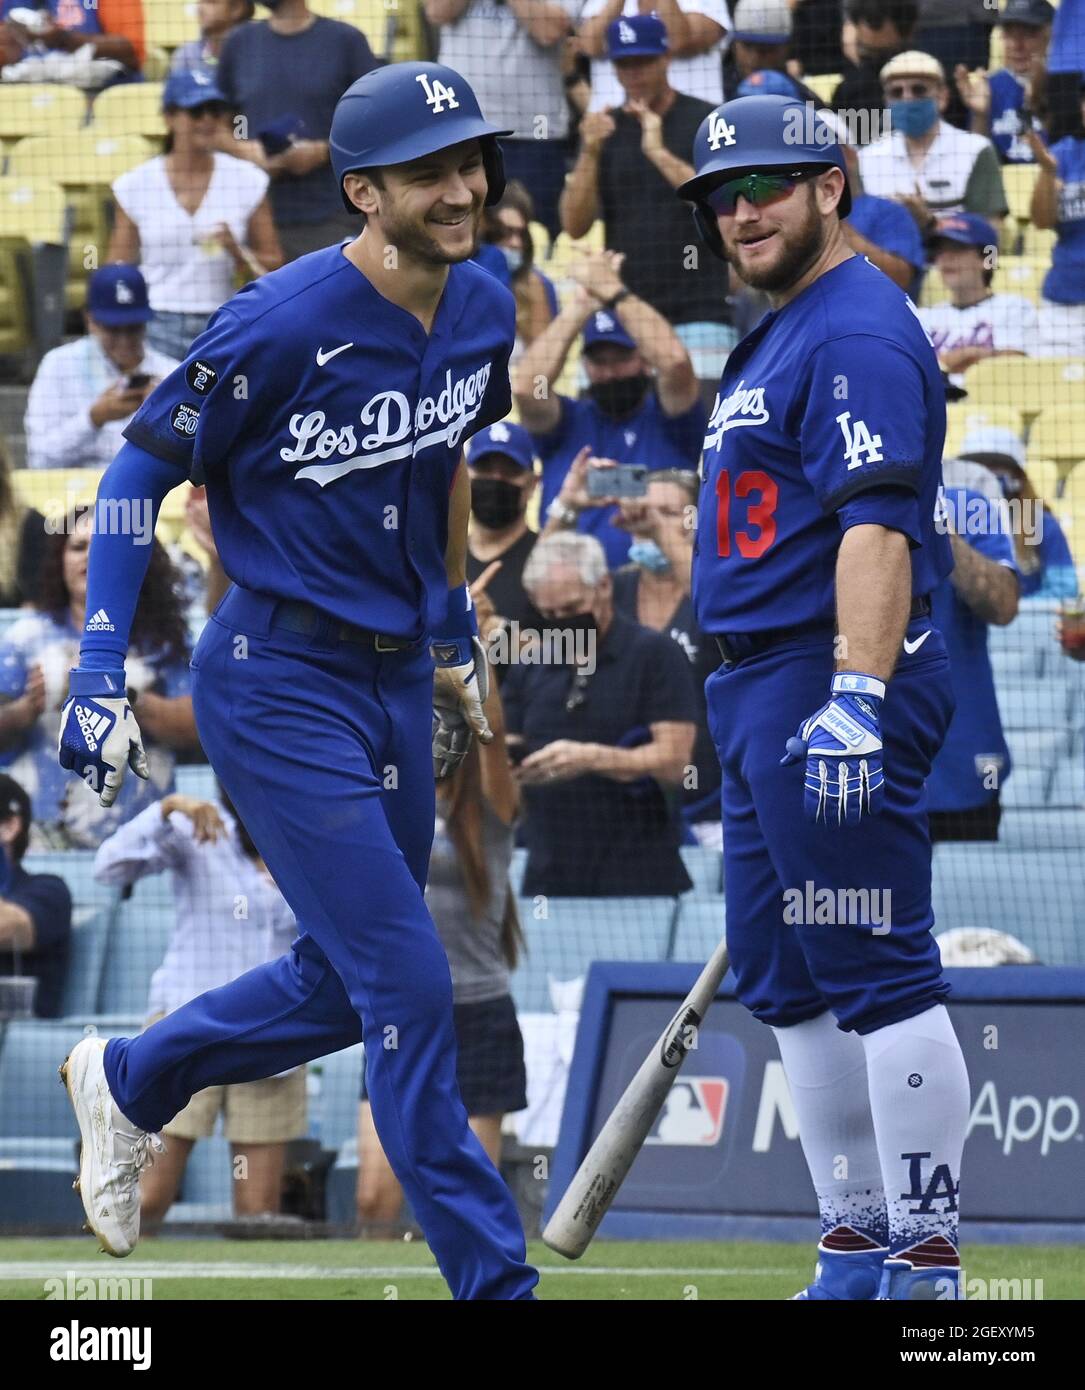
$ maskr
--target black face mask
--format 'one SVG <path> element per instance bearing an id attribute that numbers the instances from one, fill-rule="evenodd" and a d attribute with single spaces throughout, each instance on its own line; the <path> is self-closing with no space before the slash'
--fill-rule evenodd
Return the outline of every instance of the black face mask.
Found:
<path id="1" fill-rule="evenodd" d="M 515 484 L 496 478 L 479 477 L 471 481 L 471 510 L 476 520 L 483 526 L 497 530 L 507 527 L 518 519 L 523 509 L 523 490 Z"/>
<path id="2" fill-rule="evenodd" d="M 589 386 L 589 396 L 604 414 L 616 418 L 621 418 L 633 412 L 641 403 L 650 385 L 650 378 L 644 373 L 635 376 L 616 378 L 594 383 Z"/>

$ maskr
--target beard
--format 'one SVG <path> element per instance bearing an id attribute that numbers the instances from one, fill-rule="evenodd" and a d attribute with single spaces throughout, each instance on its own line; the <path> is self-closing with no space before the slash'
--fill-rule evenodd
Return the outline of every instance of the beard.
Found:
<path id="1" fill-rule="evenodd" d="M 773 264 L 762 267 L 750 267 L 742 264 L 736 250 L 728 250 L 728 257 L 739 278 L 751 288 L 769 293 L 781 293 L 794 285 L 813 264 L 822 250 L 825 242 L 825 226 L 812 196 L 807 194 L 806 215 L 798 230 L 790 234 Z"/>
<path id="2" fill-rule="evenodd" d="M 416 262 L 431 265 L 443 265 L 459 263 L 470 258 L 478 249 L 481 221 L 478 208 L 473 208 L 469 215 L 473 228 L 469 246 L 462 252 L 451 252 L 445 249 L 436 238 L 425 230 L 425 224 L 401 215 L 393 208 L 382 210 L 381 223 L 386 245 L 392 246 Z"/>

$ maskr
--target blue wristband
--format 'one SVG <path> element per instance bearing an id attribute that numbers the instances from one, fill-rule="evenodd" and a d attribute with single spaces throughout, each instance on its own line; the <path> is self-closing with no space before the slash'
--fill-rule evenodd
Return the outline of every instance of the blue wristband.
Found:
<path id="1" fill-rule="evenodd" d="M 69 698 L 120 698 L 126 694 L 126 678 L 124 670 L 81 669 L 70 670 Z"/>
<path id="2" fill-rule="evenodd" d="M 478 635 L 477 619 L 467 584 L 448 590 L 448 600 L 445 620 L 435 641 L 454 641 L 460 639 L 470 639 Z"/>

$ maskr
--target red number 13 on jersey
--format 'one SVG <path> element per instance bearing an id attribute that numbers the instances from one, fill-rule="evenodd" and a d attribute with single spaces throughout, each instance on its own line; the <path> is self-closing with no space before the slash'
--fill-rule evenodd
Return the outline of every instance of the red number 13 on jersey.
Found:
<path id="1" fill-rule="evenodd" d="M 734 539 L 740 556 L 744 558 L 758 558 L 773 544 L 776 534 L 775 511 L 778 499 L 778 486 L 770 476 L 761 470 L 745 470 L 735 478 L 733 496 L 739 499 L 749 499 L 752 493 L 758 495 L 757 501 L 748 501 L 746 513 L 746 526 L 757 528 L 756 534 L 742 528 L 734 532 Z M 722 470 L 717 477 L 716 492 L 718 501 L 717 524 L 718 552 L 720 557 L 729 558 L 731 554 L 730 512 L 732 491 L 729 470 Z"/>

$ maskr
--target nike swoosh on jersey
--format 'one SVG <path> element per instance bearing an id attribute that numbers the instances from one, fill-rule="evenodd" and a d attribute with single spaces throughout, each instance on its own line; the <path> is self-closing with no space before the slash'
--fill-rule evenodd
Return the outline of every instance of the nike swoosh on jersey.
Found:
<path id="1" fill-rule="evenodd" d="M 316 358 L 317 365 L 321 367 L 333 358 L 353 346 L 353 342 L 350 342 L 330 351 L 326 352 L 321 348 L 317 349 Z"/>
<path id="2" fill-rule="evenodd" d="M 903 645 L 905 652 L 910 655 L 915 653 L 922 645 L 931 634 L 931 630 L 927 630 L 913 641 L 904 640 Z"/>

